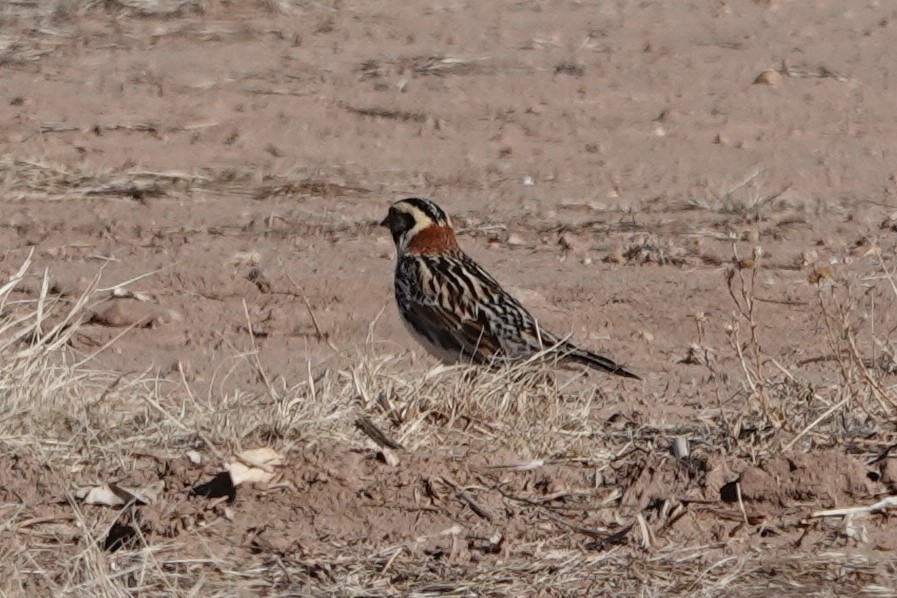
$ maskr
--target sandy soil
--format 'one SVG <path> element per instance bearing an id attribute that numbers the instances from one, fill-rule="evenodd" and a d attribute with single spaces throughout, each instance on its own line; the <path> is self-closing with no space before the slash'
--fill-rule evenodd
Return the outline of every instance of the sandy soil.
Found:
<path id="1" fill-rule="evenodd" d="M 392 305 L 393 244 L 377 223 L 391 201 L 413 194 L 432 198 L 454 217 L 463 247 L 525 301 L 547 326 L 642 373 L 643 384 L 561 372 L 578 396 L 594 391 L 594 424 L 637 434 L 644 457 L 597 481 L 576 461 L 525 472 L 495 471 L 496 464 L 557 455 L 520 454 L 512 445 L 493 452 L 485 441 L 407 451 L 397 469 L 379 462 L 361 433 L 351 443 L 293 441 L 285 468 L 291 491 L 246 490 L 227 512 L 191 497 L 147 506 L 143 531 L 154 542 L 181 541 L 180 559 L 212 550 L 241 562 L 301 561 L 305 583 L 329 584 L 344 573 L 334 551 L 361 541 L 384 546 L 427 537 L 416 546 L 430 584 L 496 570 L 550 536 L 558 549 L 609 555 L 620 549 L 581 532 L 584 527 L 625 530 L 624 548 L 654 554 L 690 548 L 713 562 L 764 557 L 738 573 L 744 580 L 775 579 L 797 548 L 806 563 L 834 550 L 847 556 L 829 582 L 895 589 L 894 536 L 883 517 L 865 518 L 859 531 L 842 520 L 808 518 L 815 510 L 875 503 L 897 485 L 893 459 L 880 450 L 893 441 L 893 427 L 862 402 L 841 403 L 838 420 L 787 444 L 861 377 L 840 348 L 837 305 L 853 307 L 852 330 L 877 332 L 887 345 L 897 314 L 881 281 L 881 257 L 893 256 L 897 183 L 897 9 L 888 2 L 768 1 L 594 2 L 552 1 L 395 3 L 345 0 L 337 2 L 107 3 L 106 7 L 0 7 L 0 269 L 11 275 L 33 247 L 36 265 L 22 296 L 36 296 L 48 267 L 52 293 L 76 297 L 102 269 L 102 290 L 148 274 L 126 286 L 135 296 L 111 298 L 107 289 L 74 340 L 75 351 L 85 356 L 135 326 L 91 362 L 94 368 L 189 383 L 197 394 L 265 391 L 255 358 L 275 384 L 351 367 L 361 355 L 408 355 L 403 372 L 413 380 L 435 365 L 406 335 Z M 36 517 L 61 515 L 71 507 L 57 502 L 74 484 L 4 455 L 2 483 Z M 132 484 L 163 477 L 172 497 L 214 472 L 177 459 L 136 468 Z M 507 494 L 583 507 L 567 524 L 507 506 Z M 429 486 L 434 478 L 503 491 L 477 494 L 489 517 Z M 876 360 L 884 348 L 867 339 L 857 347 L 886 394 L 895 380 Z M 577 494 L 591 484 L 603 498 L 616 488 L 613 517 Z M 671 436 L 690 435 L 695 460 L 677 460 L 667 454 Z M 724 421 L 735 432 L 728 445 L 704 443 L 700 432 Z M 409 592 L 414 584 L 396 579 L 371 595 Z M 298 591 L 288 575 L 269 579 L 271 591 Z M 183 521 L 217 521 L 203 536 Z M 670 594 L 697 592 L 692 582 L 666 586 Z M 766 419 L 742 406 L 767 401 Z M 753 329 L 747 319 L 744 289 L 754 301 Z M 467 540 L 439 532 L 461 524 Z M 888 403 L 870 390 L 868 404 Z"/>

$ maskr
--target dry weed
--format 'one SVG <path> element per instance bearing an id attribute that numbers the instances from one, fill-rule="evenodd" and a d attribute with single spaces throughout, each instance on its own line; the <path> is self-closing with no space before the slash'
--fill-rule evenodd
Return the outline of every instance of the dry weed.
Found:
<path id="1" fill-rule="evenodd" d="M 784 364 L 764 350 L 759 330 L 762 322 L 761 303 L 755 296 L 757 277 L 763 266 L 762 253 L 756 248 L 749 268 L 733 267 L 726 272 L 727 287 L 737 311 L 727 328 L 730 344 L 738 359 L 743 374 L 744 392 L 743 408 L 733 417 L 732 437 L 743 437 L 745 430 L 751 430 L 751 443 L 760 443 L 751 450 L 769 452 L 799 448 L 810 450 L 818 446 L 851 446 L 868 460 L 887 452 L 897 436 L 893 423 L 897 408 L 897 384 L 892 380 L 894 356 L 894 314 L 897 309 L 897 285 L 886 262 L 880 261 L 881 275 L 856 281 L 846 276 L 818 288 L 814 317 L 818 319 L 821 333 L 816 348 L 829 347 L 827 352 L 795 364 Z M 812 371 L 813 379 L 802 379 L 800 368 L 823 365 Z M 743 263 L 736 253 L 734 263 Z"/>
<path id="2" fill-rule="evenodd" d="M 728 280 L 738 311 L 730 339 L 743 365 L 743 408 L 690 425 L 659 426 L 620 414 L 604 420 L 596 418 L 594 406 L 610 398 L 596 390 L 574 392 L 575 381 L 538 362 L 491 370 L 440 367 L 414 376 L 403 358 L 383 354 L 370 338 L 351 369 L 310 371 L 298 384 L 270 377 L 252 350 L 221 367 L 219 382 L 248 367 L 265 383 L 266 393 L 222 392 L 223 382 L 199 397 L 184 379 L 178 384 L 145 374 L 128 376 L 91 369 L 91 357 L 70 347 L 84 311 L 100 292 L 96 281 L 83 296 L 69 302 L 49 295 L 47 275 L 38 296 L 23 300 L 17 290 L 31 265 L 27 263 L 0 290 L 0 389 L 4 416 L 0 422 L 0 446 L 30 478 L 47 480 L 26 497 L 8 499 L 2 510 L 6 532 L 2 550 L 3 592 L 14 594 L 41 593 L 111 596 L 212 595 L 527 595 L 536 587 L 569 594 L 614 592 L 629 595 L 755 595 L 798 587 L 809 593 L 825 591 L 836 578 L 842 590 L 878 592 L 870 580 L 888 578 L 887 565 L 853 554 L 831 551 L 785 559 L 758 554 L 727 556 L 725 542 L 711 546 L 681 546 L 672 530 L 687 513 L 709 508 L 704 488 L 708 457 L 722 451 L 735 460 L 788 449 L 863 442 L 859 452 L 871 456 L 893 441 L 892 391 L 880 355 L 893 359 L 888 327 L 868 336 L 853 320 L 876 288 L 876 314 L 897 297 L 890 272 L 870 282 L 859 297 L 848 286 L 821 291 L 820 310 L 841 377 L 837 386 L 810 386 L 764 352 L 757 324 L 763 319 L 752 290 L 762 261 L 756 255 L 753 269 L 733 271 Z M 156 500 L 162 521 L 133 501 L 112 509 L 80 502 L 73 489 L 87 484 L 148 483 L 146 462 L 176 463 L 188 452 L 219 463 L 228 455 L 257 445 L 270 446 L 290 458 L 317 448 L 371 446 L 355 425 L 365 420 L 385 438 L 375 444 L 396 452 L 391 468 L 399 472 L 413 454 L 486 455 L 489 468 L 463 481 L 435 473 L 425 481 L 434 493 L 434 510 L 449 510 L 459 523 L 433 535 L 391 543 L 361 540 L 348 544 L 335 540 L 331 550 L 288 552 L 265 550 L 250 552 L 211 544 L 210 529 L 184 520 L 185 498 L 167 487 Z M 557 489 L 532 483 L 559 466 L 572 485 Z M 669 454 L 669 442 L 688 438 L 692 455 L 675 458 Z M 636 489 L 658 472 L 667 472 L 667 486 L 649 491 Z M 509 541 L 501 533 L 513 520 L 530 522 Z M 187 525 L 187 531 L 169 538 L 162 530 Z M 464 512 L 490 530 L 487 534 L 465 520 Z"/>

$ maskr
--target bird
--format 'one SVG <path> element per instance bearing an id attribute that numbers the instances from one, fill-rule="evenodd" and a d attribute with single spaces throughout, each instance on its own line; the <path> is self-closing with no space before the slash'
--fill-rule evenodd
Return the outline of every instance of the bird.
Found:
<path id="1" fill-rule="evenodd" d="M 395 300 L 402 320 L 409 333 L 432 355 L 446 364 L 468 363 L 493 366 L 526 359 L 546 350 L 561 360 L 581 364 L 603 372 L 639 380 L 639 376 L 612 360 L 584 349 L 541 328 L 535 317 L 494 278 L 460 248 L 449 216 L 432 200 L 410 197 L 394 202 L 380 225 L 389 229 L 396 248 L 394 283 Z"/>

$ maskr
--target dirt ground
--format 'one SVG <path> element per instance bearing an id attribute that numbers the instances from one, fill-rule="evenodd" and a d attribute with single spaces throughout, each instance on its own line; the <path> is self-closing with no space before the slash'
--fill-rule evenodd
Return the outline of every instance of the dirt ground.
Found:
<path id="1" fill-rule="evenodd" d="M 366 436 L 277 438 L 286 459 L 279 489 L 239 488 L 235 502 L 210 505 L 185 493 L 220 463 L 195 467 L 178 452 L 137 458 L 116 472 L 132 486 L 163 478 L 166 498 L 145 507 L 139 528 L 149 545 L 167 545 L 179 579 L 214 576 L 211 555 L 260 582 L 219 594 L 488 595 L 541 594 L 760 594 L 763 588 L 796 593 L 897 592 L 896 541 L 886 516 L 811 517 L 817 510 L 873 505 L 896 486 L 892 341 L 897 303 L 888 281 L 897 221 L 897 8 L 889 2 L 684 0 L 675 2 L 474 1 L 123 1 L 11 3 L 0 10 L 0 270 L 10 277 L 34 249 L 34 264 L 18 298 L 39 296 L 45 267 L 50 295 L 77 297 L 101 271 L 98 290 L 71 349 L 97 369 L 127 376 L 144 375 L 207 398 L 253 396 L 328 375 L 340 401 L 355 404 L 350 373 L 359 360 L 398 359 L 390 374 L 417 384 L 435 364 L 405 333 L 392 303 L 393 243 L 377 224 L 392 201 L 412 194 L 435 199 L 454 219 L 462 246 L 522 299 L 547 327 L 628 365 L 644 382 L 560 371 L 564 408 L 585 414 L 576 455 L 527 445 L 524 409 L 514 435 L 477 437 L 467 426 L 430 443 L 360 390 L 362 407 L 385 433 L 405 439 L 399 467 L 389 467 Z M 6 497 L 35 520 L 71 517 L 66 492 L 97 480 L 96 470 L 70 475 L 7 451 L 0 476 Z M 41 536 L 36 563 L 85 540 L 65 525 Z M 47 593 L 65 582 L 30 579 L 24 564 L 14 575 L 19 589 Z M 6 540 L 29 550 L 36 541 L 33 523 L 3 530 Z M 86 519 L 107 528 L 116 516 L 102 507 L 82 505 Z M 691 440 L 692 458 L 675 459 L 667 449 L 679 434 Z M 258 430 L 227 445 L 234 450 L 263 442 Z M 539 467 L 496 470 L 496 466 L 537 460 Z"/>

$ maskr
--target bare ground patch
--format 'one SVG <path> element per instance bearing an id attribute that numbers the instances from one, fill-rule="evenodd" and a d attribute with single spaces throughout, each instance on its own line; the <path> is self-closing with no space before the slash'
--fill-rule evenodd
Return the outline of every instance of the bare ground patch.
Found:
<path id="1" fill-rule="evenodd" d="M 465 592 L 516 595 L 530 591 L 659 591 L 682 594 L 736 591 L 741 595 L 796 586 L 819 592 L 837 576 L 839 586 L 866 592 L 893 574 L 884 556 L 895 548 L 881 511 L 894 482 L 890 454 L 895 432 L 882 416 L 891 408 L 892 388 L 857 354 L 842 361 L 844 398 L 819 413 L 831 401 L 780 375 L 747 378 L 742 393 L 703 421 L 659 427 L 623 404 L 608 412 L 607 395 L 564 388 L 556 374 L 535 363 L 495 373 L 443 367 L 409 379 L 404 359 L 370 356 L 370 346 L 348 370 L 320 369 L 295 386 L 270 382 L 261 362 L 250 360 L 268 391 L 197 396 L 187 383 L 93 371 L 72 347 L 95 287 L 70 304 L 43 292 L 33 300 L 10 300 L 28 271 L 24 267 L 4 288 L 3 350 L 6 417 L 3 426 L 7 592 L 170 593 L 174 592 L 426 595 Z M 245 449 L 268 446 L 278 456 L 267 464 L 243 457 Z M 761 349 L 755 338 L 742 358 L 748 376 L 758 375 L 750 356 Z M 829 340 L 858 344 L 848 326 Z"/>

